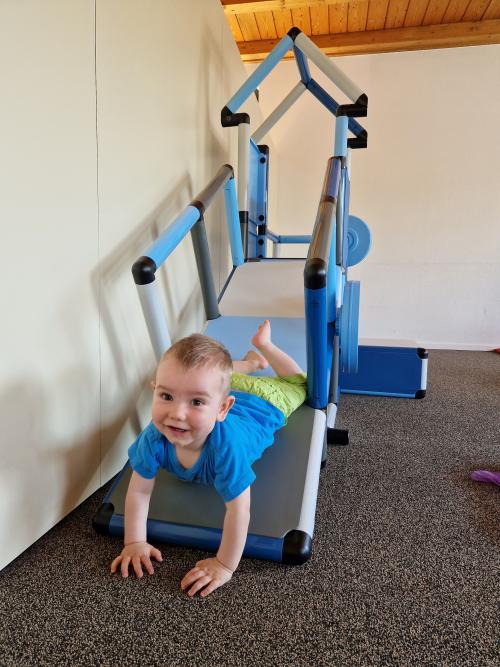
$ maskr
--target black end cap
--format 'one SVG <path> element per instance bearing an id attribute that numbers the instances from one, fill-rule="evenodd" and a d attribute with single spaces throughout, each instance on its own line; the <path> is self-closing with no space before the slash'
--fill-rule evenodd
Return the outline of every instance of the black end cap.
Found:
<path id="1" fill-rule="evenodd" d="M 368 99 L 367 95 L 363 93 L 356 101 L 356 104 L 360 106 L 364 106 L 367 110 L 368 106 Z"/>
<path id="2" fill-rule="evenodd" d="M 264 154 L 266 156 L 270 155 L 269 154 L 269 147 L 268 145 L 260 144 L 256 147 L 259 149 L 260 153 Z"/>
<path id="3" fill-rule="evenodd" d="M 349 444 L 349 432 L 347 429 L 327 428 L 327 443 L 330 445 L 339 445 L 344 446 Z"/>
<path id="4" fill-rule="evenodd" d="M 156 263 L 150 258 L 146 256 L 141 256 L 134 264 L 132 268 L 132 272 L 136 285 L 143 285 L 152 283 L 155 279 L 155 273 L 157 269 Z"/>
<path id="5" fill-rule="evenodd" d="M 222 166 L 230 170 L 231 176 L 230 174 L 230 179 L 233 178 L 234 178 L 234 169 L 232 165 L 228 163 L 226 163 Z"/>
<path id="6" fill-rule="evenodd" d="M 114 505 L 111 503 L 103 503 L 98 510 L 94 516 L 92 520 L 92 525 L 95 531 L 100 534 L 105 535 L 109 535 L 109 527 L 111 519 L 114 513 Z"/>
<path id="7" fill-rule="evenodd" d="M 349 104 L 339 105 L 336 112 L 337 117 L 341 116 L 356 117 L 367 117 L 368 101 L 367 94 L 361 94 L 354 104 Z"/>
<path id="8" fill-rule="evenodd" d="M 203 203 L 201 201 L 197 200 L 192 200 L 189 205 L 194 207 L 197 208 L 200 214 L 200 219 L 203 218 L 204 213 L 205 211 L 205 207 Z"/>
<path id="9" fill-rule="evenodd" d="M 421 390 L 417 390 L 415 394 L 415 399 L 423 399 L 426 395 L 426 390 L 420 389 Z"/>
<path id="10" fill-rule="evenodd" d="M 365 130 L 357 137 L 349 138 L 347 142 L 348 147 L 352 149 L 367 148 L 367 143 L 368 135 Z"/>
<path id="11" fill-rule="evenodd" d="M 246 113 L 232 113 L 226 105 L 221 112 L 221 123 L 223 127 L 237 126 L 241 123 L 250 123 L 250 116 Z"/>
<path id="12" fill-rule="evenodd" d="M 240 224 L 248 224 L 249 218 L 249 212 L 247 211 L 239 211 L 239 220 Z"/>
<path id="13" fill-rule="evenodd" d="M 282 558 L 282 562 L 286 564 L 299 565 L 305 563 L 310 557 L 312 549 L 312 539 L 308 534 L 303 531 L 297 530 L 291 530 L 286 535 L 284 539 Z"/>
<path id="14" fill-rule="evenodd" d="M 327 265 L 325 261 L 319 258 L 314 258 L 307 261 L 304 270 L 304 287 L 310 289 L 319 289 L 326 286 L 327 276 Z"/>
<path id="15" fill-rule="evenodd" d="M 417 351 L 417 356 L 422 359 L 428 359 L 428 352 L 426 349 L 422 348 L 417 348 L 416 353 Z"/>
<path id="16" fill-rule="evenodd" d="M 302 31 L 297 27 L 292 27 L 287 33 L 290 38 L 291 38 L 294 42 L 297 37 Z"/>

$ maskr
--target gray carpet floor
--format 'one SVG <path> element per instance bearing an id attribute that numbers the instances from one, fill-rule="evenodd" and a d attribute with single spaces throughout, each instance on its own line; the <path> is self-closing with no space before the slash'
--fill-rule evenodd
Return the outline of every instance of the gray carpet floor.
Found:
<path id="1" fill-rule="evenodd" d="M 90 521 L 106 490 L 94 495 L 0 573 L 0 664 L 5 667 L 57 665 L 88 666 L 294 665 L 355 666 L 387 665 L 408 666 L 500 666 L 500 488 L 468 479 L 475 468 L 500 469 L 500 354 L 434 351 L 430 355 L 428 393 L 424 400 L 342 396 L 338 425 L 350 428 L 351 444 L 345 448 L 330 448 L 328 463 L 321 475 L 313 555 L 306 565 L 293 567 L 245 559 L 231 582 L 205 599 L 189 599 L 179 589 L 180 578 L 204 553 L 194 550 L 163 547 L 164 560 L 153 576 L 125 580 L 109 574 L 109 563 L 120 551 L 119 540 L 95 535 Z"/>

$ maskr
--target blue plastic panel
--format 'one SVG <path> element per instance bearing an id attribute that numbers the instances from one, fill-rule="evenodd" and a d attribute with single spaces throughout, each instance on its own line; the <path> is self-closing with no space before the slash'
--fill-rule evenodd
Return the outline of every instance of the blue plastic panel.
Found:
<path id="1" fill-rule="evenodd" d="M 328 396 L 330 361 L 328 357 L 327 324 L 327 298 L 326 287 L 317 289 L 304 289 L 306 323 L 307 375 L 308 396 L 307 402 L 311 407 L 322 409 L 326 407 L 328 402 Z"/>
<path id="2" fill-rule="evenodd" d="M 417 392 L 425 391 L 425 387 L 422 387 L 422 366 L 428 359 L 419 357 L 419 348 L 414 348 L 379 346 L 358 346 L 358 373 L 350 375 L 341 372 L 339 380 L 342 393 L 349 393 L 414 398 Z M 420 354 L 427 354 L 421 351 Z"/>
<path id="3" fill-rule="evenodd" d="M 222 531 L 218 529 L 213 529 L 189 525 L 190 526 L 147 519 L 147 540 L 153 542 L 164 542 L 180 546 L 185 546 L 197 548 L 209 551 L 217 551 L 220 545 Z M 246 557 L 251 557 L 281 562 L 283 550 L 283 539 L 248 534 L 243 554 Z M 124 516 L 119 514 L 113 514 L 109 526 L 109 534 L 118 537 L 123 537 L 124 529 Z"/>
<path id="4" fill-rule="evenodd" d="M 342 372 L 348 374 L 357 373 L 358 369 L 358 329 L 359 315 L 360 285 L 359 281 L 347 281 L 345 285 L 343 303 L 340 316 L 340 368 Z"/>

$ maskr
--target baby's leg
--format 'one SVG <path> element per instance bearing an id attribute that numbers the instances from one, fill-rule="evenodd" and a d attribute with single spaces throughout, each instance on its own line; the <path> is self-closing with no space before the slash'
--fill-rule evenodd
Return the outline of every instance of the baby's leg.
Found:
<path id="1" fill-rule="evenodd" d="M 278 376 L 285 377 L 304 373 L 298 365 L 289 355 L 272 343 L 271 338 L 271 328 L 269 320 L 265 320 L 251 340 L 252 343 L 269 363 Z"/>
<path id="2" fill-rule="evenodd" d="M 265 369 L 268 365 L 268 361 L 263 356 L 252 350 L 249 350 L 241 360 L 233 360 L 233 371 L 242 374 L 250 374 L 260 369 Z"/>

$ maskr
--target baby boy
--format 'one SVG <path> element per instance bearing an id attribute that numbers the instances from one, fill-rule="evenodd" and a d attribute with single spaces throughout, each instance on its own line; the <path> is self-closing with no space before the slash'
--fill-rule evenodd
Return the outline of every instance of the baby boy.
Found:
<path id="1" fill-rule="evenodd" d="M 129 450 L 130 463 L 133 470 L 126 497 L 124 548 L 111 565 L 111 573 L 119 570 L 125 578 L 131 564 L 137 577 L 143 577 L 143 566 L 150 575 L 155 571 L 150 558 L 162 561 L 161 552 L 147 542 L 146 527 L 150 498 L 160 466 L 183 480 L 213 485 L 224 501 L 226 508 L 221 543 L 215 556 L 200 561 L 182 578 L 181 587 L 191 597 L 198 593 L 204 597 L 230 580 L 240 561 L 246 541 L 250 517 L 250 488 L 256 477 L 251 466 L 273 442 L 275 432 L 285 424 L 288 416 L 306 399 L 306 378 L 296 362 L 272 342 L 270 322 L 266 319 L 251 340 L 259 352 L 249 351 L 242 360 L 233 362 L 228 351 L 218 342 L 206 336 L 196 334 L 180 340 L 167 350 L 157 368 L 152 409 L 152 421 Z M 251 376 L 247 375 L 270 365 L 278 377 Z"/>

